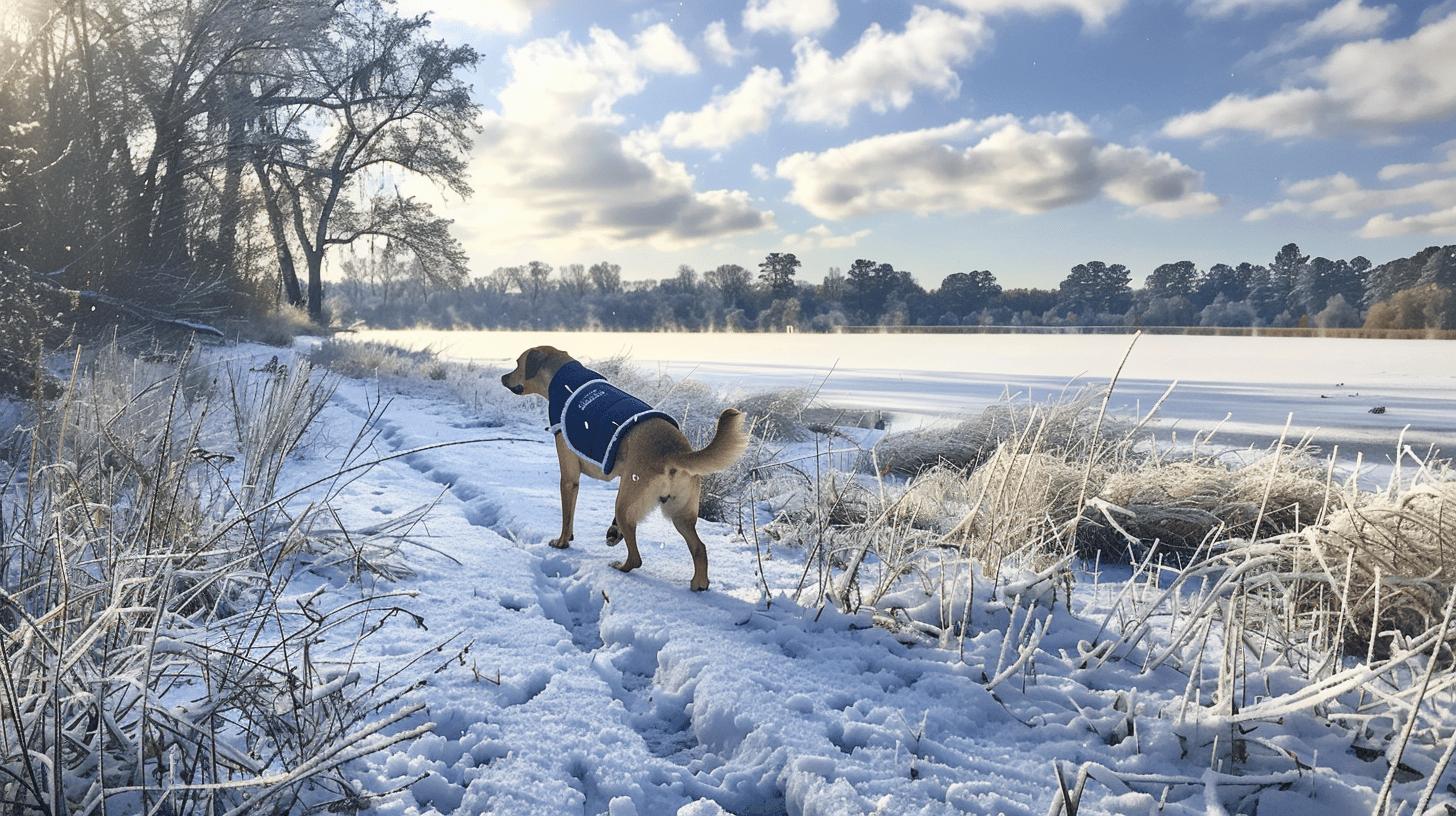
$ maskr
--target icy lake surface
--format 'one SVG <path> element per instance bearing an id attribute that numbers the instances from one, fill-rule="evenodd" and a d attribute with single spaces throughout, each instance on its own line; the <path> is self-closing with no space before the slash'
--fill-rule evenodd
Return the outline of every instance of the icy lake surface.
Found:
<path id="1" fill-rule="evenodd" d="M 881 335 L 465 331 L 361 331 L 359 338 L 434 350 L 450 358 L 504 364 L 532 345 L 551 344 L 589 361 L 626 353 L 641 365 L 745 393 L 788 387 L 818 388 L 821 400 L 837 406 L 879 408 L 892 413 L 892 428 L 951 420 L 978 410 L 1008 393 L 1044 400 L 1111 377 L 1132 339 L 1130 335 L 885 334 Z M 1146 412 L 1176 380 L 1177 385 L 1160 411 L 1164 433 L 1182 439 L 1222 423 L 1217 437 L 1230 444 L 1261 444 L 1278 437 L 1292 413 L 1291 439 L 1309 433 L 1325 450 L 1339 444 L 1342 459 L 1362 452 L 1369 462 L 1387 461 L 1401 435 L 1418 452 L 1430 446 L 1456 449 L 1456 343 L 1448 341 L 1146 335 L 1138 340 L 1121 375 L 1113 405 Z"/>

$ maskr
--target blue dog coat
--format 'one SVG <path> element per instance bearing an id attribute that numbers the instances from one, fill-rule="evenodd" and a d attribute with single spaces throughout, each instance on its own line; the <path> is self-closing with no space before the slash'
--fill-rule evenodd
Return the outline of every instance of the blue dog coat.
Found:
<path id="1" fill-rule="evenodd" d="M 643 401 L 610 384 L 599 374 L 572 360 L 560 368 L 553 377 L 548 389 L 548 416 L 551 424 L 547 430 L 563 434 L 568 448 L 582 458 L 599 466 L 604 473 L 611 474 L 619 446 L 627 431 L 642 421 L 654 418 L 664 419 L 677 427 L 678 423 L 670 415 L 654 409 Z"/>

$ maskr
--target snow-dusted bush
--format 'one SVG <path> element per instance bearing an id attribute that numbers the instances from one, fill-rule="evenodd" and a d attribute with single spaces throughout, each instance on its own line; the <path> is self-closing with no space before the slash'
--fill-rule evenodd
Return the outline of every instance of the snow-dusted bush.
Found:
<path id="1" fill-rule="evenodd" d="M 526 402 L 502 388 L 499 378 L 508 368 L 467 362 L 445 360 L 430 350 L 412 351 L 384 343 L 333 338 L 322 342 L 310 352 L 309 359 L 314 363 L 344 376 L 375 381 L 388 389 L 420 393 L 422 389 L 457 400 L 470 408 L 477 416 L 479 427 L 499 427 L 511 414 L 538 407 L 540 419 L 544 422 L 545 405 L 527 407 Z"/>
<path id="2" fill-rule="evenodd" d="M 1362 324 L 1360 310 L 1355 306 L 1347 302 L 1343 295 L 1337 293 L 1329 298 L 1325 307 L 1314 316 L 1314 325 L 1319 328 L 1359 328 Z"/>
<path id="3" fill-rule="evenodd" d="M 18 812 L 274 812 L 355 794 L 342 769 L 348 762 L 429 729 L 395 725 L 419 709 L 378 697 L 378 673 L 312 649 L 323 634 L 343 625 L 368 632 L 381 604 L 288 593 L 300 552 L 326 546 L 328 492 L 303 504 L 281 486 L 285 463 L 330 391 L 304 363 L 233 373 L 228 401 L 212 385 L 223 378 L 185 354 L 173 365 L 128 359 L 112 347 L 73 373 L 64 397 L 35 416 L 26 457 L 0 478 L 0 585 L 6 601 L 0 612 L 0 685 L 7 715 L 0 719 L 0 797 Z"/>

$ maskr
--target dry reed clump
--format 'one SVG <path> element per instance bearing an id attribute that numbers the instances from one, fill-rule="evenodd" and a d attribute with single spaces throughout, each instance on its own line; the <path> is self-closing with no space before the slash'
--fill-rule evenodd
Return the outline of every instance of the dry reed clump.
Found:
<path id="1" fill-rule="evenodd" d="M 986 463 L 955 485 L 952 475 L 940 470 L 933 482 L 937 493 L 947 497 L 959 519 L 946 532 L 945 540 L 960 549 L 965 556 L 990 568 L 1014 553 L 1025 551 L 1031 555 L 1030 565 L 1039 567 L 1064 556 L 1068 548 L 1062 545 L 1069 522 L 1077 515 L 1085 475 L 1088 495 L 1094 495 L 1107 476 L 1106 469 L 1094 465 L 1090 468 L 1061 456 L 1040 452 L 1017 453 L 1000 447 Z"/>
<path id="2" fill-rule="evenodd" d="M 1247 462 L 1216 457 L 1158 458 L 1150 456 L 1128 461 L 1126 467 L 1114 469 L 1092 494 L 1117 509 L 1113 513 L 1120 527 L 1144 547 L 1160 541 L 1166 553 L 1175 556 L 1188 554 L 1213 540 L 1224 540 L 1255 535 L 1275 535 L 1304 528 L 1332 508 L 1359 501 L 1359 494 L 1342 491 L 1333 482 L 1329 466 L 1318 463 L 1306 448 L 1276 446 Z"/>
<path id="3" fill-rule="evenodd" d="M 1361 502 L 1346 502 L 1346 506 L 1331 510 L 1322 521 L 1271 539 L 1279 544 L 1272 552 L 1273 562 L 1267 569 L 1275 576 L 1294 576 L 1283 581 L 1301 613 L 1342 617 L 1339 627 L 1348 651 L 1382 653 L 1389 643 L 1372 635 L 1392 630 L 1412 635 L 1427 631 L 1439 622 L 1446 599 L 1456 584 L 1456 472 L 1422 468 L 1410 483 L 1395 486 Z M 1231 557 L 1260 546 L 1260 542 L 1233 547 Z"/>
<path id="4" fill-rule="evenodd" d="M 885 475 L 913 476 L 934 465 L 971 471 L 992 456 L 999 447 L 1034 427 L 1039 435 L 1033 447 L 1037 450 L 1074 456 L 1084 455 L 1093 448 L 1093 430 L 1097 427 L 1104 388 L 1085 388 L 1054 403 L 1041 404 L 1022 399 L 1007 398 L 990 405 L 977 415 L 963 420 L 949 428 L 930 427 L 889 434 L 875 447 L 875 461 L 864 460 L 860 467 L 873 468 Z M 1130 425 L 1118 417 L 1103 417 L 1097 440 L 1098 447 L 1110 445 L 1126 435 Z"/>
<path id="5" fill-rule="evenodd" d="M 174 366 L 129 360 L 113 347 L 73 370 L 65 396 L 30 419 L 24 457 L 0 478 L 0 706 L 0 798 L 16 811 L 254 813 L 364 802 L 342 769 L 348 762 L 429 729 L 398 725 L 420 709 L 379 695 L 393 675 L 366 680 L 347 652 L 337 657 L 320 644 L 340 626 L 366 631 L 394 606 L 387 591 L 376 591 L 368 603 L 331 601 L 321 593 L 288 596 L 298 565 L 290 554 L 316 543 L 312 528 L 327 510 L 328 495 L 300 508 L 279 492 L 280 474 L 330 392 L 304 363 L 263 373 L 244 384 L 242 371 L 232 374 L 232 418 L 212 387 L 213 373 L 184 352 Z"/>

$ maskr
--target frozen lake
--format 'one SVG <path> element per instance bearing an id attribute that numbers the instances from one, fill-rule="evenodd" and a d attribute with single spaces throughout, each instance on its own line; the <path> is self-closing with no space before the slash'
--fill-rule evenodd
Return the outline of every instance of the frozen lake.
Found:
<path id="1" fill-rule="evenodd" d="M 357 337 L 414 348 L 431 348 L 449 358 L 505 363 L 530 346 L 550 343 L 588 361 L 626 353 L 641 365 L 745 393 L 785 387 L 820 387 L 820 400 L 835 405 L 881 409 L 893 413 L 892 428 L 954 420 L 1011 393 L 1044 400 L 1083 385 L 1104 382 L 1111 377 L 1131 341 L 1131 335 L 854 334 L 730 334 L 410 330 L 360 332 Z M 1342 460 L 1361 452 L 1370 463 L 1388 461 L 1401 434 L 1419 455 L 1430 446 L 1456 450 L 1456 341 L 1147 335 L 1139 339 L 1123 371 L 1113 402 L 1118 408 L 1148 410 L 1174 381 L 1178 383 L 1161 411 L 1164 432 L 1185 439 L 1222 421 L 1218 438 L 1229 444 L 1264 444 L 1277 437 L 1292 413 L 1291 438 L 1308 433 L 1325 450 L 1339 444 Z"/>

